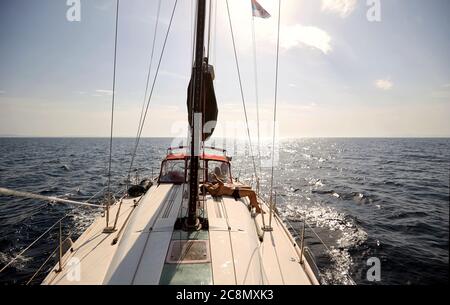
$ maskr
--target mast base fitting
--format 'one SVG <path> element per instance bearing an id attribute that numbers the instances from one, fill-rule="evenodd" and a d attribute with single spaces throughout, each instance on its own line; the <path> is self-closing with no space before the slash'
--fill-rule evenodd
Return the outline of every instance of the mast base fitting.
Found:
<path id="1" fill-rule="evenodd" d="M 103 233 L 105 233 L 110 234 L 115 232 L 117 230 L 113 227 L 106 227 L 103 229 Z"/>
<path id="2" fill-rule="evenodd" d="M 268 226 L 264 226 L 260 228 L 265 232 L 272 232 L 273 231 L 273 227 Z"/>
<path id="3" fill-rule="evenodd" d="M 206 218 L 198 217 L 195 225 L 194 226 L 190 226 L 187 224 L 188 220 L 188 218 L 184 217 L 182 218 L 178 218 L 175 223 L 174 226 L 174 230 L 181 230 L 190 232 L 202 230 L 208 230 L 209 226 L 208 219 Z"/>
<path id="4" fill-rule="evenodd" d="M 198 217 L 197 220 L 196 218 L 195 224 L 189 224 L 189 220 L 190 219 L 186 218 L 183 223 L 183 230 L 186 231 L 200 231 L 202 229 L 202 225 Z"/>

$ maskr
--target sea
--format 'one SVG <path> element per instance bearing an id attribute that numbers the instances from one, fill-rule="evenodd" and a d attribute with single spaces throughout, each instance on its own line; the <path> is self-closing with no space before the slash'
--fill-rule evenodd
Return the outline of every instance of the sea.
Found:
<path id="1" fill-rule="evenodd" d="M 277 144 L 272 177 L 272 162 L 261 162 L 259 148 L 254 146 L 235 150 L 232 161 L 232 173 L 235 178 L 256 187 L 255 176 L 260 177 L 260 195 L 268 199 L 271 183 L 277 211 L 293 235 L 299 240 L 304 232 L 306 246 L 316 261 L 322 284 L 335 285 L 353 284 L 362 285 L 416 285 L 449 284 L 449 196 L 450 166 L 450 139 L 313 138 L 283 140 Z M 0 138 L 0 187 L 74 200 L 101 203 L 108 188 L 109 138 Z M 44 233 L 63 217 L 61 229 L 64 237 L 69 236 L 74 240 L 86 229 L 100 212 L 92 208 L 45 202 L 40 200 L 0 196 L 0 269 L 12 262 L 0 275 L 0 285 L 38 285 L 57 260 L 52 254 L 58 245 L 59 225 Z M 129 166 L 136 140 L 131 138 L 118 138 L 113 140 L 110 188 L 119 195 L 124 189 L 130 168 L 132 181 L 157 176 L 162 158 L 175 140 L 166 138 L 144 138 L 140 140 L 133 166 Z M 40 239 L 23 253 L 26 248 L 42 235 Z M 236 142 L 234 148 L 247 144 Z"/>

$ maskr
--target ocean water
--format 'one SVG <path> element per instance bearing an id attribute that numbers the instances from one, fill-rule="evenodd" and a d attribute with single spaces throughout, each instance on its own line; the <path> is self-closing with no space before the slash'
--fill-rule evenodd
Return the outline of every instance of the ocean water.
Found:
<path id="1" fill-rule="evenodd" d="M 313 253 L 324 284 L 348 284 L 351 280 L 362 285 L 385 284 L 448 284 L 450 139 L 299 139 L 284 141 L 279 145 L 279 158 L 274 174 L 274 187 L 276 191 L 277 209 L 295 236 L 299 235 L 304 219 L 307 224 L 306 243 Z M 42 138 L 0 138 L 0 186 L 25 191 L 77 200 L 86 200 L 97 194 L 91 201 L 99 202 L 107 184 L 108 139 Z M 0 196 L 0 269 L 60 218 L 67 215 L 63 222 L 63 234 L 76 239 L 99 213 L 92 209 Z M 42 240 L 21 256 L 0 275 L 0 284 L 25 284 L 57 246 L 58 229 L 49 232 Z M 171 139 L 142 139 L 134 167 L 140 178 L 156 175 Z M 123 188 L 130 161 L 134 139 L 115 139 L 112 171 L 113 189 L 119 191 Z M 252 183 L 252 162 L 244 152 L 233 157 L 233 175 L 246 182 Z M 380 282 L 368 281 L 367 273 L 372 274 L 368 261 L 371 257 L 379 260 Z M 264 167 L 260 173 L 262 194 L 266 196 L 270 178 L 270 169 Z M 56 261 L 51 260 L 30 284 L 38 284 Z"/>

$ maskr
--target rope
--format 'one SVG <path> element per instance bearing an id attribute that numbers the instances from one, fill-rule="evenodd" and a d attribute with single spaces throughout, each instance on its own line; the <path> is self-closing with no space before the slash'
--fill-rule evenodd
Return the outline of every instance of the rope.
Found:
<path id="1" fill-rule="evenodd" d="M 232 24 L 231 17 L 228 0 L 226 0 L 227 9 L 230 28 L 232 41 L 233 45 L 235 61 L 236 62 L 238 78 L 239 81 L 241 97 L 244 111 L 248 137 L 250 149 L 250 154 L 252 158 L 253 167 L 254 169 L 255 177 L 258 177 L 255 159 L 253 152 L 252 144 L 249 126 L 248 119 L 245 102 L 241 77 L 239 65 L 236 48 L 234 34 Z"/>
<path id="2" fill-rule="evenodd" d="M 157 17 L 155 23 L 153 39 L 149 65 L 147 77 L 146 81 L 146 85 L 144 97 L 141 110 L 139 122 L 136 137 L 135 145 L 127 177 L 127 184 L 130 179 L 130 176 L 137 151 L 137 146 L 136 144 L 142 122 L 145 104 L 146 104 L 146 100 L 148 91 L 151 72 L 153 62 L 156 38 L 158 27 L 160 15 L 161 4 L 161 0 L 158 1 L 157 13 Z"/>
<path id="3" fill-rule="evenodd" d="M 97 204 L 93 204 L 86 202 L 81 202 L 70 200 L 58 198 L 59 197 L 46 196 L 25 192 L 17 191 L 5 188 L 0 188 L 0 193 L 1 195 L 10 196 L 20 197 L 32 199 L 37 199 L 52 202 L 65 203 L 74 204 L 82 206 L 95 207 L 104 207 L 101 205 Z"/>
<path id="4" fill-rule="evenodd" d="M 154 89 L 159 72 L 162 60 L 165 50 L 168 38 L 172 24 L 175 11 L 177 6 L 178 0 L 175 0 L 174 6 L 172 12 L 168 28 L 165 37 L 162 50 L 160 56 L 157 67 L 156 71 L 152 84 L 146 107 L 142 121 L 142 123 L 138 131 L 138 134 L 132 158 L 132 162 L 133 162 L 140 142 L 140 140 L 145 122 L 148 112 Z M 131 169 L 132 167 L 132 163 L 130 167 Z"/>
<path id="5" fill-rule="evenodd" d="M 119 11 L 119 6 L 120 0 L 116 0 L 117 5 L 116 9 L 115 30 L 115 37 L 114 52 L 113 83 L 112 88 L 113 90 L 112 95 L 111 118 L 110 138 L 109 151 L 108 177 L 108 194 L 110 194 L 111 182 L 111 171 L 112 159 L 113 139 L 114 119 L 115 97 L 116 75 L 117 52 L 118 31 Z"/>
<path id="6" fill-rule="evenodd" d="M 273 193 L 274 168 L 275 141 L 275 134 L 276 136 L 275 130 L 276 126 L 277 108 L 278 85 L 279 60 L 280 33 L 281 13 L 281 0 L 279 0 L 278 24 L 277 38 L 277 42 L 276 65 L 275 87 L 274 100 L 274 105 L 273 128 L 272 151 L 271 170 L 270 193 L 270 201 L 269 201 L 272 205 Z"/>

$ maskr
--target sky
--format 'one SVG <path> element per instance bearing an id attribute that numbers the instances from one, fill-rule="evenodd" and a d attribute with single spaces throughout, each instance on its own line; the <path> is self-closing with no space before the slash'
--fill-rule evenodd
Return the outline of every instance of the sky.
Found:
<path id="1" fill-rule="evenodd" d="M 282 0 L 277 111 L 278 136 L 282 138 L 311 137 L 450 137 L 450 0 L 374 0 Z M 66 15 L 74 0 L 1 0 L 0 8 L 0 136 L 100 137 L 109 135 L 111 109 L 116 1 L 111 0 L 80 0 L 80 20 L 69 22 Z M 255 18 L 256 76 L 252 34 L 252 16 L 250 0 L 229 0 L 229 4 L 245 100 L 252 136 L 256 136 L 256 95 L 259 102 L 261 137 L 270 137 L 274 112 L 278 0 L 262 0 L 258 2 L 272 15 L 269 19 Z M 158 0 L 121 0 L 119 18 L 114 137 L 132 137 L 136 135 L 144 95 L 157 14 Z M 185 135 L 187 121 L 186 94 L 192 62 L 193 0 L 178 0 L 173 23 L 162 59 L 142 136 L 172 137 Z M 215 67 L 215 87 L 219 110 L 218 125 L 214 136 L 245 137 L 244 114 L 225 0 L 212 0 L 210 61 Z M 175 0 L 163 0 L 158 25 L 150 86 L 154 76 Z"/>

